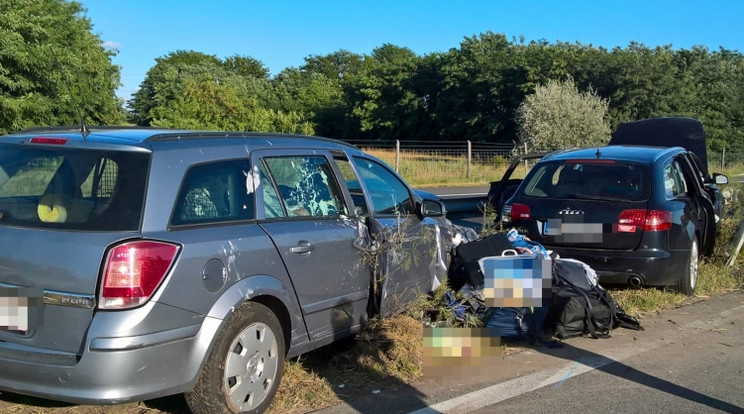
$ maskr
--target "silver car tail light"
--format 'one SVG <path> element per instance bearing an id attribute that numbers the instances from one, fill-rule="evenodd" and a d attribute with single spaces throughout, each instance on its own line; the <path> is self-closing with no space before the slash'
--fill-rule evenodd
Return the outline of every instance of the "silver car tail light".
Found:
<path id="1" fill-rule="evenodd" d="M 128 309 L 139 306 L 147 302 L 160 285 L 177 257 L 179 246 L 174 244 L 155 241 L 133 241 L 117 245 L 109 251 L 105 264 L 98 306 L 99 309 L 108 310 Z"/>

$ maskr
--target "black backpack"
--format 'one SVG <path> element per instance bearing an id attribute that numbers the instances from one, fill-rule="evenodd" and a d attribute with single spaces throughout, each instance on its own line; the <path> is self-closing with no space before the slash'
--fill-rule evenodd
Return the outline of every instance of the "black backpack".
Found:
<path id="1" fill-rule="evenodd" d="M 593 338 L 608 337 L 614 328 L 621 327 L 637 330 L 643 330 L 639 322 L 634 318 L 626 314 L 623 310 L 605 289 L 588 281 L 582 263 L 559 260 L 554 261 L 553 275 L 552 302 L 545 324 L 559 338 L 563 339 L 583 335 L 589 335 Z"/>

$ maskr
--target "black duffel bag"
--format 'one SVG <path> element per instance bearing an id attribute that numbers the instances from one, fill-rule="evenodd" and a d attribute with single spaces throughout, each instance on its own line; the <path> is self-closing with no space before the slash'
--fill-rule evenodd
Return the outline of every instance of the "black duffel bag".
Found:
<path id="1" fill-rule="evenodd" d="M 552 302 L 545 321 L 546 328 L 554 333 L 556 337 L 563 339 L 583 335 L 589 335 L 594 338 L 607 337 L 614 328 L 621 327 L 637 330 L 644 330 L 639 322 L 634 318 L 628 315 L 624 311 L 610 295 L 607 291 L 597 284 L 591 283 L 586 275 L 585 269 L 586 265 L 580 262 L 572 261 L 564 261 L 559 259 L 554 261 L 553 275 Z"/>

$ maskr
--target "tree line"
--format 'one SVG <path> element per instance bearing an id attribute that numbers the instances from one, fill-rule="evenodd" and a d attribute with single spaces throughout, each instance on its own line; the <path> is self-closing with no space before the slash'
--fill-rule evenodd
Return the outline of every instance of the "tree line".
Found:
<path id="1" fill-rule="evenodd" d="M 91 123 L 131 122 L 144 126 L 230 130 L 274 131 L 320 135 L 345 140 L 372 140 L 461 141 L 511 143 L 525 138 L 524 115 L 539 113 L 533 107 L 547 99 L 551 107 L 563 109 L 532 125 L 543 132 L 546 118 L 556 130 L 572 131 L 561 124 L 568 118 L 589 119 L 581 114 L 588 106 L 600 111 L 604 123 L 611 131 L 621 122 L 660 116 L 689 116 L 702 120 L 711 149 L 744 152 L 744 60 L 741 52 L 697 46 L 690 49 L 675 49 L 670 45 L 651 47 L 636 43 L 610 49 L 585 44 L 509 39 L 503 34 L 488 32 L 464 38 L 457 48 L 421 56 L 404 47 L 386 43 L 363 55 L 344 50 L 306 57 L 302 66 L 287 68 L 273 76 L 260 60 L 238 54 L 223 59 L 197 51 L 180 49 L 158 58 L 127 105 L 126 115 L 114 96 L 120 69 L 110 61 L 115 52 L 104 50 L 77 3 L 58 0 L 5 0 L 1 6 L 0 38 L 12 39 L 0 51 L 0 133 L 26 126 L 55 123 L 76 123 L 82 115 Z M 574 101 L 559 93 L 539 93 L 566 84 L 579 95 L 596 100 L 595 104 L 571 106 Z M 40 11 L 16 18 L 29 4 L 44 4 L 44 13 L 34 21 Z M 55 10 L 64 24 L 72 20 L 76 25 L 48 23 Z M 532 112 L 524 112 L 526 101 L 532 105 Z M 86 51 L 85 58 L 78 59 L 80 49 Z M 77 37 L 63 32 L 77 30 Z"/>

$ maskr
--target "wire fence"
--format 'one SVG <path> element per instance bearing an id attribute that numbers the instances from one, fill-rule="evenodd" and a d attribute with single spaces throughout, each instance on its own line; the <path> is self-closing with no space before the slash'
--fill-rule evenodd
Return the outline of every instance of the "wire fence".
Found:
<path id="1" fill-rule="evenodd" d="M 443 141 L 439 142 L 419 141 L 394 141 L 390 142 L 356 140 L 348 142 L 380 158 L 391 166 L 413 185 L 462 184 L 480 185 L 499 179 L 504 170 L 514 156 L 530 152 L 528 147 L 516 147 L 512 144 L 498 143 L 487 143 L 464 141 Z M 709 169 L 716 172 L 744 165 L 744 153 L 709 151 L 708 156 Z"/>

